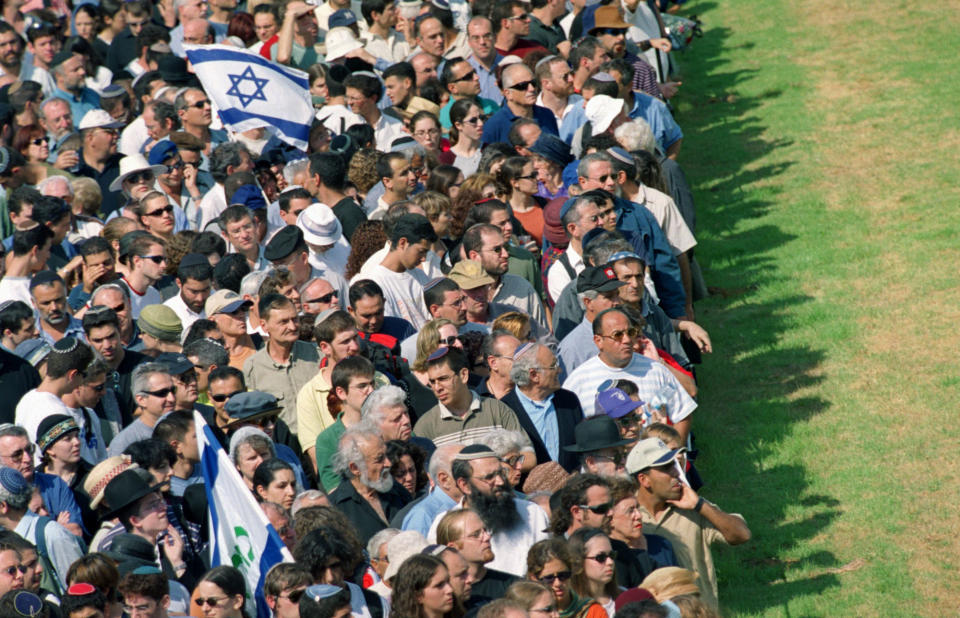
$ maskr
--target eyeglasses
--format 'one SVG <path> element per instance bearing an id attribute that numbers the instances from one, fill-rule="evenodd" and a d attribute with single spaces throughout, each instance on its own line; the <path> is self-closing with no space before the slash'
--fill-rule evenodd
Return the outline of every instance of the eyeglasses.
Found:
<path id="1" fill-rule="evenodd" d="M 512 468 L 514 468 L 522 462 L 525 456 L 518 454 L 502 460 L 505 464 Z"/>
<path id="2" fill-rule="evenodd" d="M 636 328 L 630 328 L 626 330 L 618 330 L 614 331 L 609 335 L 601 335 L 601 337 L 608 338 L 615 341 L 621 341 L 625 335 L 630 339 L 635 339 L 639 335 L 640 331 Z"/>
<path id="3" fill-rule="evenodd" d="M 45 136 L 31 140 L 31 145 L 39 146 L 46 143 L 49 143 L 49 137 Z"/>
<path id="4" fill-rule="evenodd" d="M 440 134 L 440 130 L 435 128 L 434 129 L 420 130 L 414 132 L 415 137 L 423 137 L 436 136 Z M 407 171 L 412 171 L 412 169 L 411 169 Z"/>
<path id="5" fill-rule="evenodd" d="M 531 173 L 533 174 L 519 176 L 515 179 L 520 180 L 525 180 L 523 179 L 532 180 L 536 180 L 537 178 L 537 174 L 535 173 Z"/>
<path id="6" fill-rule="evenodd" d="M 155 391 L 144 391 L 144 394 L 151 395 L 160 398 L 165 398 L 171 394 L 175 394 L 177 390 L 176 387 L 170 387 L 162 389 Z"/>
<path id="7" fill-rule="evenodd" d="M 521 91 L 525 91 L 532 86 L 536 86 L 535 80 L 529 80 L 517 83 L 508 87 L 509 89 Z"/>
<path id="8" fill-rule="evenodd" d="M 228 394 L 211 394 L 210 397 L 214 402 L 220 403 L 224 402 L 228 400 L 233 396 L 237 394 L 245 392 L 241 390 Z"/>
<path id="9" fill-rule="evenodd" d="M 21 460 L 24 456 L 25 453 L 32 457 L 35 453 L 36 445 L 31 443 L 26 446 L 26 447 L 19 449 L 8 455 L 2 456 L 14 460 Z"/>
<path id="10" fill-rule="evenodd" d="M 22 565 L 14 565 L 4 569 L 1 571 L 9 576 L 14 576 L 17 572 L 24 573 L 27 571 L 27 568 Z"/>
<path id="11" fill-rule="evenodd" d="M 496 246 L 484 249 L 481 250 L 485 251 L 489 251 L 492 252 L 496 254 L 499 254 L 504 251 L 504 249 L 506 245 L 502 244 Z"/>
<path id="12" fill-rule="evenodd" d="M 156 179 L 152 171 L 144 171 L 132 174 L 128 176 L 126 180 L 134 184 L 142 182 L 147 183 L 151 183 Z"/>
<path id="13" fill-rule="evenodd" d="M 493 41 L 494 37 L 492 33 L 486 33 L 479 35 L 470 35 L 468 40 L 477 41 L 482 41 L 489 40 Z"/>
<path id="14" fill-rule="evenodd" d="M 569 580 L 572 574 L 570 570 L 562 571 L 555 574 L 546 575 L 537 578 L 540 582 L 548 585 L 552 585 L 556 581 L 564 582 Z"/>
<path id="15" fill-rule="evenodd" d="M 613 463 L 617 466 L 620 466 L 623 461 L 623 455 L 619 452 L 611 455 L 595 454 L 591 455 L 594 459 L 605 460 L 609 461 Z"/>
<path id="16" fill-rule="evenodd" d="M 602 552 L 597 554 L 593 556 L 586 556 L 587 559 L 595 560 L 597 562 L 602 564 L 607 562 L 609 560 L 615 560 L 617 556 L 617 551 L 611 551 L 609 552 Z"/>
<path id="17" fill-rule="evenodd" d="M 156 256 L 142 255 L 138 257 L 143 259 L 147 259 L 152 261 L 158 265 L 164 263 L 166 260 L 165 256 Z"/>
<path id="18" fill-rule="evenodd" d="M 582 509 L 588 510 L 595 514 L 600 515 L 604 515 L 608 513 L 614 506 L 613 502 L 609 502 L 596 505 L 577 505 Z"/>
<path id="19" fill-rule="evenodd" d="M 520 15 L 512 16 L 505 19 L 512 20 L 530 21 L 530 16 L 527 14 L 524 14 Z"/>
<path id="20" fill-rule="evenodd" d="M 145 19 L 141 21 L 133 21 L 127 20 L 125 24 L 130 27 L 132 28 L 130 29 L 143 27 L 147 22 L 148 20 Z"/>
<path id="21" fill-rule="evenodd" d="M 206 106 L 210 105 L 210 101 L 206 99 L 202 99 L 204 100 L 199 100 L 189 105 L 189 106 L 197 109 L 201 109 Z"/>
<path id="22" fill-rule="evenodd" d="M 168 174 L 176 170 L 182 169 L 185 167 L 185 163 L 183 161 L 179 161 L 171 165 L 166 166 Z"/>
<path id="23" fill-rule="evenodd" d="M 597 178 L 587 178 L 590 180 L 601 183 L 606 183 L 607 181 L 615 178 L 615 174 L 605 174 Z"/>
<path id="24" fill-rule="evenodd" d="M 536 368 L 542 371 L 551 371 L 558 370 L 560 367 L 558 362 L 554 360 L 554 363 L 548 366 L 539 366 Z"/>
<path id="25" fill-rule="evenodd" d="M 440 337 L 439 344 L 449 346 L 454 346 L 458 341 L 458 336 L 449 336 L 445 338 Z"/>
<path id="26" fill-rule="evenodd" d="M 311 300 L 307 300 L 301 301 L 305 304 L 314 303 L 319 303 L 326 304 L 331 302 L 334 298 L 338 298 L 339 295 L 337 291 L 333 291 L 329 293 Z"/>
<path id="27" fill-rule="evenodd" d="M 469 72 L 460 77 L 453 80 L 454 82 L 467 81 L 472 81 L 477 75 L 476 70 L 470 70 Z"/>
<path id="28" fill-rule="evenodd" d="M 479 115 L 471 118 L 467 118 L 462 121 L 466 123 L 475 125 L 482 121 L 486 120 L 485 116 Z"/>
<path id="29" fill-rule="evenodd" d="M 470 538 L 477 539 L 481 538 L 485 535 L 489 537 L 490 533 L 486 528 L 482 527 L 475 531 L 465 535 L 466 538 Z"/>
<path id="30" fill-rule="evenodd" d="M 220 603 L 229 597 L 213 597 L 205 598 L 199 597 L 194 600 L 195 604 L 199 607 L 203 607 L 204 605 L 208 605 L 211 607 L 217 607 Z"/>
<path id="31" fill-rule="evenodd" d="M 495 479 L 500 478 L 506 480 L 505 475 L 501 468 L 482 477 L 474 477 L 474 480 L 482 482 L 487 484 L 491 484 Z"/>
<path id="32" fill-rule="evenodd" d="M 157 210 L 147 213 L 142 216 L 151 217 L 155 217 L 160 216 L 164 214 L 173 214 L 173 206 L 168 204 L 168 205 Z M 156 257 L 160 257 L 161 260 L 165 260 L 165 258 L 160 256 L 153 256 Z M 155 262 L 159 264 L 161 262 Z"/>
<path id="33" fill-rule="evenodd" d="M 630 427 L 638 425 L 639 419 L 635 413 L 630 413 L 626 415 L 621 417 L 617 421 L 621 426 L 626 427 Z"/>

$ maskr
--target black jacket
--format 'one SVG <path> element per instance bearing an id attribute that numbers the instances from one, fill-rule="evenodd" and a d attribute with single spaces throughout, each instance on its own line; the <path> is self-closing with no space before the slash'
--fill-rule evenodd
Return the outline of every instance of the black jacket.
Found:
<path id="1" fill-rule="evenodd" d="M 41 380 L 38 372 L 30 363 L 4 349 L 0 349 L 0 400 L 7 402 L 0 417 L 0 422 L 7 423 L 14 423 L 16 405 L 25 394 L 39 385 Z"/>
<path id="2" fill-rule="evenodd" d="M 365 546 L 370 539 L 378 532 L 388 527 L 387 523 L 382 520 L 364 498 L 359 495 L 351 482 L 345 480 L 339 484 L 335 490 L 329 494 L 330 504 L 339 510 L 354 524 L 361 542 Z M 412 499 L 409 493 L 399 483 L 394 483 L 389 491 L 379 494 L 381 504 L 388 522 Z"/>
<path id="3" fill-rule="evenodd" d="M 568 472 L 575 472 L 579 467 L 579 455 L 566 451 L 561 447 L 575 443 L 574 427 L 583 420 L 583 413 L 578 397 L 570 391 L 563 389 L 559 389 L 554 393 L 553 402 L 558 422 L 560 453 L 558 463 Z M 538 464 L 552 460 L 541 437 L 521 404 L 515 387 L 500 400 L 514 411 L 521 425 L 532 441 Z"/>

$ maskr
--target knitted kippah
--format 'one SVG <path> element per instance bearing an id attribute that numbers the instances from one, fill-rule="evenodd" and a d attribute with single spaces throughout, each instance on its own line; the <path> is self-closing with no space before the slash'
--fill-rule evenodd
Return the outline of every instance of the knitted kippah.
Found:
<path id="1" fill-rule="evenodd" d="M 28 489 L 29 485 L 19 471 L 12 469 L 14 468 L 4 467 L 0 469 L 0 484 L 4 489 L 12 494 L 19 495 Z"/>

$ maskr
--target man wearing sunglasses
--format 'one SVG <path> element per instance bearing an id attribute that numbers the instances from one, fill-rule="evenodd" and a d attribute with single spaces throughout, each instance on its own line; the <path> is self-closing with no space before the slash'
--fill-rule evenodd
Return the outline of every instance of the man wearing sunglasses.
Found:
<path id="1" fill-rule="evenodd" d="M 148 157 L 148 163 L 161 166 L 166 170 L 157 174 L 157 185 L 166 197 L 184 223 L 182 227 L 186 226 L 187 212 L 195 213 L 203 196 L 203 192 L 197 182 L 197 168 L 185 164 L 176 145 L 168 139 L 163 139 L 151 147 Z"/>
<path id="2" fill-rule="evenodd" d="M 80 161 L 76 174 L 89 177 L 96 180 L 101 189 L 102 199 L 100 211 L 106 215 L 110 214 L 121 205 L 120 194 L 111 186 L 120 174 L 120 162 L 123 156 L 117 152 L 118 128 L 123 125 L 116 121 L 105 110 L 95 109 L 85 113 L 78 126 L 83 142 L 83 146 L 80 152 Z"/>
<path id="3" fill-rule="evenodd" d="M 495 48 L 501 56 L 514 55 L 522 59 L 529 53 L 536 51 L 546 51 L 544 47 L 534 41 L 526 39 L 530 32 L 530 23 L 529 7 L 516 0 L 508 0 L 501 3 L 496 3 L 491 16 L 495 37 Z"/>
<path id="4" fill-rule="evenodd" d="M 691 426 L 691 415 L 698 405 L 687 393 L 662 361 L 656 361 L 634 352 L 633 345 L 642 335 L 641 325 L 634 323 L 623 309 L 613 307 L 600 312 L 593 321 L 594 343 L 599 353 L 572 370 L 564 383 L 564 387 L 578 395 L 587 417 L 595 415 L 594 400 L 598 386 L 606 380 L 627 379 L 637 384 L 640 400 L 650 401 L 656 396 L 666 399 L 666 411 L 670 420 L 685 442 Z"/>
<path id="5" fill-rule="evenodd" d="M 682 449 L 670 450 L 659 438 L 648 438 L 638 443 L 630 452 L 626 461 L 627 472 L 640 484 L 636 494 L 643 523 L 644 532 L 664 537 L 672 544 L 680 566 L 693 570 L 699 574 L 697 581 L 702 599 L 715 608 L 718 602 L 717 581 L 710 546 L 716 543 L 739 545 L 751 539 L 751 532 L 742 516 L 738 514 L 729 514 L 697 494 L 686 481 L 676 460 Z"/>
<path id="6" fill-rule="evenodd" d="M 135 420 L 112 439 L 107 454 L 111 456 L 122 454 L 125 448 L 134 442 L 151 438 L 154 427 L 163 415 L 173 411 L 176 406 L 176 388 L 167 364 L 156 362 L 148 362 L 140 365 L 133 371 L 133 384 L 132 388 L 136 405 Z"/>
<path id="7" fill-rule="evenodd" d="M 488 116 L 496 112 L 499 108 L 499 104 L 489 99 L 479 96 L 481 89 L 478 73 L 469 62 L 461 58 L 451 58 L 444 65 L 440 75 L 441 84 L 451 96 L 445 106 L 441 108 L 439 118 L 444 129 L 448 129 L 452 126 L 450 118 L 450 110 L 456 101 L 466 98 L 471 98 L 480 106 L 484 114 Z"/>
<path id="8" fill-rule="evenodd" d="M 608 482 L 601 475 L 586 473 L 576 475 L 566 482 L 561 491 L 560 505 L 551 518 L 551 530 L 556 536 L 569 538 L 576 530 L 586 527 L 605 529 L 611 519 L 613 506 Z"/>
<path id="9" fill-rule="evenodd" d="M 533 72 L 523 64 L 517 63 L 505 68 L 501 76 L 501 88 L 506 104 L 485 122 L 482 137 L 483 143 L 487 144 L 500 142 L 509 143 L 509 134 L 513 121 L 520 117 L 533 119 L 541 126 L 542 130 L 559 136 L 556 120 L 551 111 L 535 104 L 538 96 L 538 89 Z"/>

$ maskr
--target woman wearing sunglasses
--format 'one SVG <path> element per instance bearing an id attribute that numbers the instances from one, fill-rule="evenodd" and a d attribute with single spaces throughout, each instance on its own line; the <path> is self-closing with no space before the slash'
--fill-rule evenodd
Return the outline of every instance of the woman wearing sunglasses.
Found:
<path id="1" fill-rule="evenodd" d="M 527 556 L 528 579 L 538 582 L 549 588 L 553 594 L 560 618 L 608 618 L 606 610 L 591 598 L 582 596 L 572 589 L 571 582 L 575 569 L 582 570 L 582 561 L 575 561 L 565 540 L 558 538 L 550 538 L 534 544 L 530 549 Z"/>
<path id="2" fill-rule="evenodd" d="M 137 216 L 138 220 L 146 231 L 166 241 L 173 239 L 175 225 L 174 208 L 163 193 L 152 190 L 147 193 L 130 208 Z"/>
<path id="3" fill-rule="evenodd" d="M 412 372 L 424 386 L 430 386 L 426 370 L 426 363 L 429 356 L 438 349 L 442 347 L 457 347 L 462 349 L 463 345 L 457 337 L 458 333 L 456 326 L 449 319 L 439 318 L 426 323 L 417 338 L 417 356 L 415 361 L 411 366 Z"/>
<path id="4" fill-rule="evenodd" d="M 603 606 L 609 618 L 613 618 L 615 611 L 615 598 L 622 590 L 617 583 L 615 573 L 615 562 L 617 554 L 613 549 L 609 538 L 602 530 L 595 528 L 580 528 L 570 536 L 568 544 L 575 561 L 581 568 L 573 573 L 571 585 L 574 591 L 582 597 L 589 597 Z"/>
<path id="5" fill-rule="evenodd" d="M 236 568 L 228 566 L 218 566 L 207 572 L 201 579 L 194 590 L 193 597 L 194 611 L 191 615 L 197 615 L 197 611 L 205 618 L 248 618 L 244 608 L 246 596 L 246 590 L 244 576 Z"/>
<path id="6" fill-rule="evenodd" d="M 511 207 L 513 215 L 522 225 L 525 230 L 536 242 L 534 249 L 542 244 L 542 239 L 544 223 L 543 208 L 548 201 L 537 194 L 539 190 L 538 175 L 532 159 L 518 156 L 508 158 L 499 169 L 498 180 L 505 186 L 510 187 L 508 202 Z"/>
<path id="7" fill-rule="evenodd" d="M 50 151 L 50 141 L 45 130 L 39 124 L 31 124 L 19 128 L 12 139 L 12 147 L 20 153 L 27 162 L 25 173 L 29 184 L 35 184 L 51 175 L 62 175 L 72 178 L 69 174 L 56 168 L 47 162 Z"/>
<path id="8" fill-rule="evenodd" d="M 450 117 L 452 125 L 450 132 L 450 140 L 454 144 L 449 151 L 455 155 L 453 166 L 459 168 L 465 177 L 469 177 L 477 171 L 480 162 L 481 154 L 480 146 L 484 122 L 484 114 L 481 108 L 470 98 L 464 98 L 454 103 L 450 110 Z"/>

